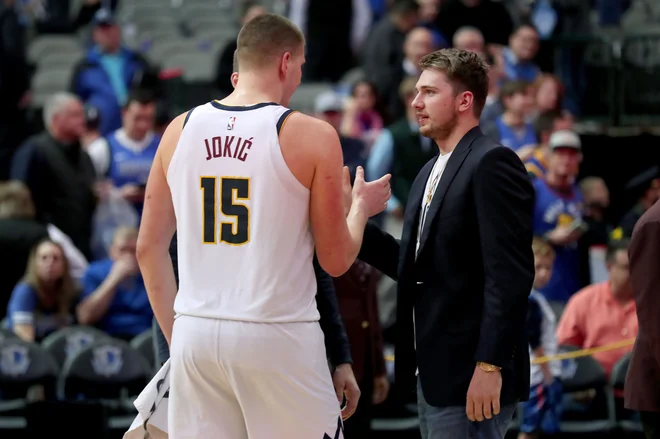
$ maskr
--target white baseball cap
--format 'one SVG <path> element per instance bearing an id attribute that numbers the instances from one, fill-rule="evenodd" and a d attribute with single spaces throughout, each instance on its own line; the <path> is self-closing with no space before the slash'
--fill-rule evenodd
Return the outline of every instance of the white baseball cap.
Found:
<path id="1" fill-rule="evenodd" d="M 549 141 L 549 145 L 552 150 L 559 148 L 571 148 L 581 152 L 581 141 L 579 137 L 575 132 L 568 130 L 561 130 L 555 132 L 551 134 Z"/>

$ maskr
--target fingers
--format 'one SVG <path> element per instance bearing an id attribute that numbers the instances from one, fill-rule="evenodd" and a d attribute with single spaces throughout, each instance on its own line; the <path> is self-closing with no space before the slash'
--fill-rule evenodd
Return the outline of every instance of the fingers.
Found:
<path id="1" fill-rule="evenodd" d="M 386 174 L 376 181 L 379 183 L 381 183 L 384 185 L 388 185 L 390 181 L 391 177 L 391 174 Z"/>
<path id="2" fill-rule="evenodd" d="M 490 400 L 486 400 L 483 404 L 483 417 L 486 419 L 492 419 L 492 401 Z"/>
<path id="3" fill-rule="evenodd" d="M 344 181 L 350 185 L 350 172 L 348 167 L 344 165 L 343 170 L 343 177 Z"/>
<path id="4" fill-rule="evenodd" d="M 493 415 L 498 415 L 500 412 L 500 405 L 499 396 L 495 398 L 494 398 L 492 402 L 493 411 Z"/>
<path id="5" fill-rule="evenodd" d="M 354 414 L 357 408 L 358 398 L 348 394 L 346 396 L 346 406 L 341 410 L 342 420 L 346 420 L 347 419 Z"/>
<path id="6" fill-rule="evenodd" d="M 474 402 L 472 398 L 468 395 L 466 406 L 466 412 L 467 416 L 470 421 L 474 421 L 476 420 L 475 415 L 475 411 Z"/>
<path id="7" fill-rule="evenodd" d="M 355 180 L 356 184 L 358 181 L 363 182 L 364 180 L 364 170 L 362 166 L 358 166 L 356 170 L 356 175 Z"/>
<path id="8" fill-rule="evenodd" d="M 344 380 L 335 379 L 334 385 L 338 402 L 341 404 L 343 402 L 344 390 L 345 385 Z"/>

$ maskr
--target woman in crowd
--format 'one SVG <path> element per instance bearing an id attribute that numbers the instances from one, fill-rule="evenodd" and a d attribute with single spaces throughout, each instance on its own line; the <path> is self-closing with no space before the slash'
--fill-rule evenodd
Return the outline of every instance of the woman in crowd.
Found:
<path id="1" fill-rule="evenodd" d="M 49 239 L 44 239 L 35 246 L 30 255 L 26 272 L 24 278 L 15 286 L 7 308 L 8 326 L 17 336 L 26 341 L 39 341 L 51 332 L 72 324 L 73 320 L 72 310 L 77 291 L 69 271 L 68 261 L 61 246 Z"/>

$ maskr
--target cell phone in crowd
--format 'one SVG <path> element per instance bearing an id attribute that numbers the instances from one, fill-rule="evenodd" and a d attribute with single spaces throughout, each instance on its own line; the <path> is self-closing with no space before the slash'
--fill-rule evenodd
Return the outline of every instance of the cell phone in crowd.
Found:
<path id="1" fill-rule="evenodd" d="M 581 219 L 575 219 L 569 226 L 572 232 L 573 231 L 580 231 L 581 233 L 585 233 L 588 229 L 589 228 L 587 223 Z"/>

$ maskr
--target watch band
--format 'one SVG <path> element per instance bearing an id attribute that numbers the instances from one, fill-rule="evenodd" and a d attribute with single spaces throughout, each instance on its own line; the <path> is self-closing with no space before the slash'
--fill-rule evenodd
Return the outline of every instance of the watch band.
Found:
<path id="1" fill-rule="evenodd" d="M 477 362 L 477 366 L 482 370 L 486 372 L 493 372 L 500 371 L 502 367 L 494 366 L 494 365 L 483 362 Z"/>

